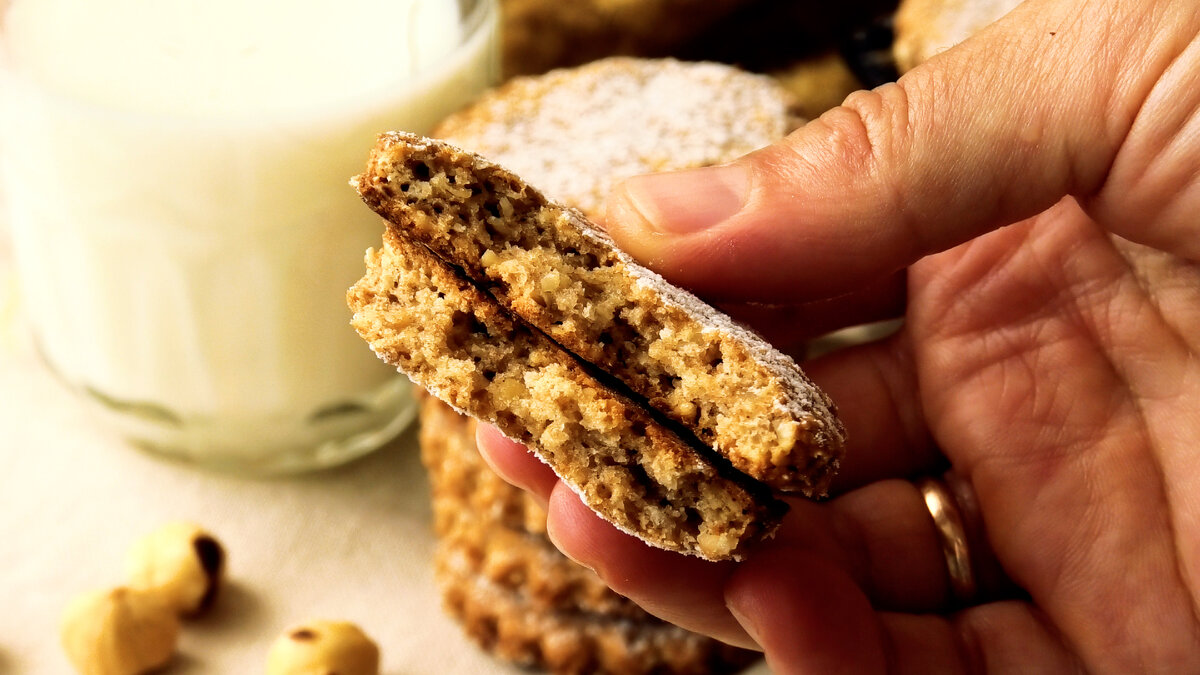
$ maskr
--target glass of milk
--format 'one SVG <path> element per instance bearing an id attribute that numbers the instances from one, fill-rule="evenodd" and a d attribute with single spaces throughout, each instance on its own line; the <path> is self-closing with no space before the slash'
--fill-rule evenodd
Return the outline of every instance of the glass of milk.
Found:
<path id="1" fill-rule="evenodd" d="M 415 408 L 409 382 L 377 359 L 350 326 L 344 291 L 364 272 L 363 251 L 379 243 L 383 227 L 347 184 L 361 170 L 378 131 L 400 128 L 421 133 L 499 80 L 497 10 L 492 0 L 0 0 L 0 160 L 23 309 L 44 362 L 136 445 L 208 466 L 262 475 L 332 466 L 374 450 L 411 423 Z"/>

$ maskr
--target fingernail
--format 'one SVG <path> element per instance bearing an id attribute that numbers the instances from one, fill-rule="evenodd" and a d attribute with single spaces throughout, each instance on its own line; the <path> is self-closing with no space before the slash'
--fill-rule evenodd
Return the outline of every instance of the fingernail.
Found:
<path id="1" fill-rule="evenodd" d="M 683 171 L 639 176 L 625 181 L 622 185 L 625 200 L 652 228 L 660 232 L 672 234 L 686 234 L 705 230 L 726 220 L 740 211 L 746 203 L 750 186 L 749 170 L 741 164 L 731 164 Z"/>

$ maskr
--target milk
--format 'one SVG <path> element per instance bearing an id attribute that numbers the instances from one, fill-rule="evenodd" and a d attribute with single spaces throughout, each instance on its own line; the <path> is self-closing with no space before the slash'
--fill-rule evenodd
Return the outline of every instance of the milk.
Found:
<path id="1" fill-rule="evenodd" d="M 363 272 L 363 250 L 379 243 L 382 226 L 346 184 L 363 166 L 375 134 L 388 128 L 423 132 L 497 80 L 495 9 L 489 1 L 466 15 L 453 0 L 314 0 L 278 2 L 235 0 L 14 0 L 5 20 L 3 172 L 23 305 L 48 365 L 90 398 L 118 428 L 136 442 L 202 463 L 257 472 L 294 470 L 337 463 L 378 446 L 412 418 L 410 385 L 375 358 L 350 327 L 344 292 Z"/>

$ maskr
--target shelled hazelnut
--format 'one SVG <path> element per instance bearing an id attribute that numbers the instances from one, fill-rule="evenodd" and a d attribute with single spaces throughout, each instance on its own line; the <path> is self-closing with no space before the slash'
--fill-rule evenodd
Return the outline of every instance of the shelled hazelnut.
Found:
<path id="1" fill-rule="evenodd" d="M 61 640 L 68 657 L 77 670 L 84 675 L 137 675 L 167 664 L 174 652 L 180 628 L 179 619 L 174 610 L 158 594 L 125 587 L 87 593 L 76 597 L 65 610 L 60 626 Z"/>
<path id="2" fill-rule="evenodd" d="M 312 673 L 336 673 L 340 675 L 378 675 L 380 656 L 378 647 L 357 625 L 342 621 L 312 621 L 289 630 L 274 641 L 268 656 L 267 675 L 308 675 Z"/>
<path id="3" fill-rule="evenodd" d="M 203 613 L 214 602 L 221 585 L 225 564 L 225 552 L 220 543 L 200 526 L 187 522 L 172 522 L 163 526 L 136 542 L 130 551 L 127 560 L 127 569 L 130 586 L 135 589 L 157 592 L 180 616 L 191 617 Z"/>

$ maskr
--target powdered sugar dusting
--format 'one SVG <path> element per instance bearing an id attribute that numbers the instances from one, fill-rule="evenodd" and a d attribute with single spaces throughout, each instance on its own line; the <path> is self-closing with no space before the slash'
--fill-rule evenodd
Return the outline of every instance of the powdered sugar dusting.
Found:
<path id="1" fill-rule="evenodd" d="M 625 58 L 610 58 L 579 68 L 514 79 L 464 111 L 445 120 L 433 134 L 502 165 L 536 185 L 552 199 L 570 204 L 592 215 L 598 214 L 609 192 L 618 181 L 644 173 L 725 162 L 782 138 L 793 124 L 788 95 L 773 80 L 721 64 Z"/>

